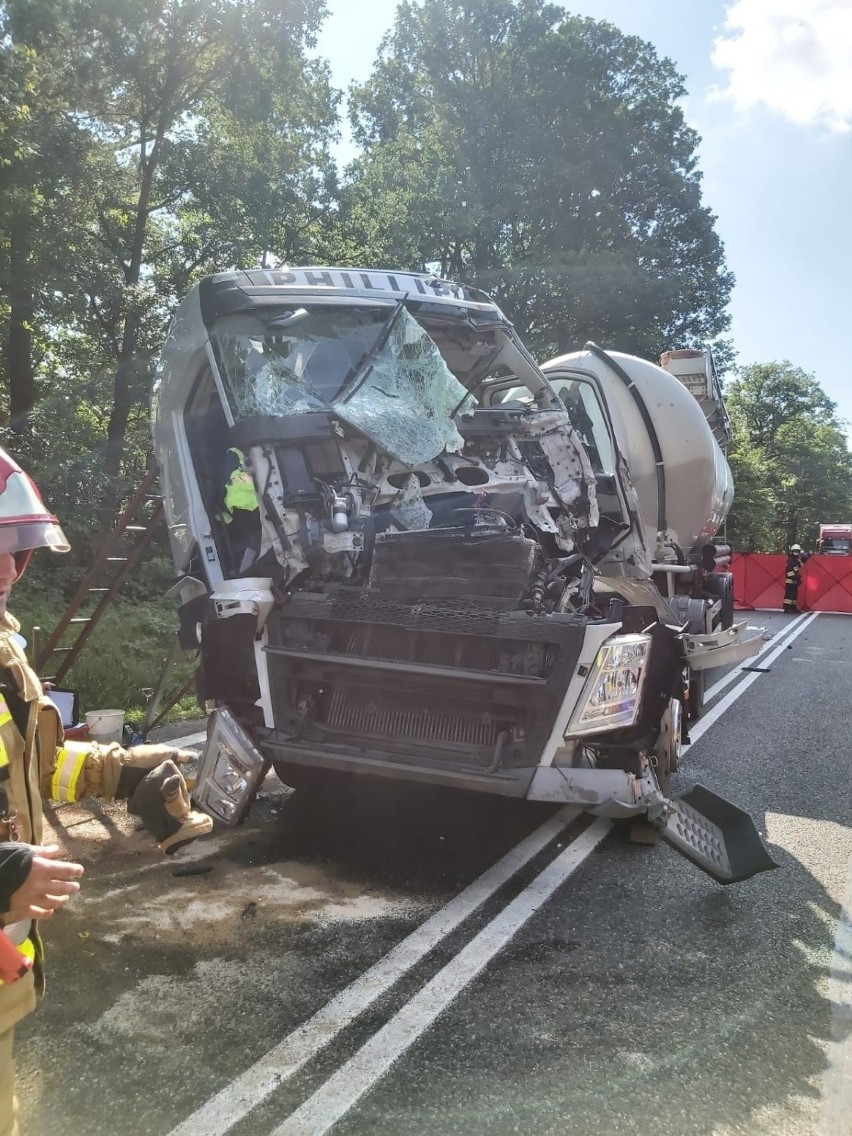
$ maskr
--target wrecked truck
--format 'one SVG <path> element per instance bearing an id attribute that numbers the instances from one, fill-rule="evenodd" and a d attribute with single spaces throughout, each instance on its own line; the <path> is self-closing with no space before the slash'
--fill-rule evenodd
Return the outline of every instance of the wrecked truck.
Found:
<path id="1" fill-rule="evenodd" d="M 711 367 L 704 365 L 705 402 L 680 377 L 652 364 L 591 345 L 539 367 L 497 305 L 479 289 L 425 275 L 322 267 L 223 272 L 203 279 L 178 306 L 161 355 L 153 400 L 153 436 L 178 583 L 181 644 L 198 652 L 198 699 L 212 711 L 194 792 L 196 803 L 224 825 L 242 820 L 271 764 L 284 782 L 297 787 L 329 773 L 365 774 L 576 806 L 602 816 L 647 819 L 673 847 L 725 884 L 774 866 L 748 814 L 699 785 L 678 799 L 666 796 L 690 716 L 700 712 L 702 673 L 755 653 L 762 632 L 733 622 L 729 575 L 714 570 L 724 558 L 713 539 L 732 501 L 730 471 L 713 431 L 725 425 Z M 229 460 L 255 488 L 254 507 L 237 526 L 222 503 Z M 682 355 L 701 378 L 694 352 Z"/>

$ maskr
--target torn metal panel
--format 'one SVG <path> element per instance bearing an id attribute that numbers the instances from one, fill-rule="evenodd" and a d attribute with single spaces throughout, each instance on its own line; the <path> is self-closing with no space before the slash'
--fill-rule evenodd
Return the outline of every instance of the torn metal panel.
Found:
<path id="1" fill-rule="evenodd" d="M 618 818 L 639 815 L 654 806 L 662 806 L 665 799 L 650 768 L 645 770 L 642 776 L 621 770 L 551 766 L 536 768 L 528 793 L 528 799 L 556 803 L 572 803 L 598 815 Z"/>
<path id="2" fill-rule="evenodd" d="M 727 629 L 704 635 L 684 635 L 684 653 L 689 666 L 694 672 L 722 666 L 732 665 L 758 653 L 765 641 L 763 628 L 752 627 L 743 621 Z"/>
<path id="3" fill-rule="evenodd" d="M 529 431 L 538 441 L 553 473 L 553 488 L 564 505 L 578 505 L 581 513 L 585 515 L 587 527 L 596 527 L 599 521 L 595 476 L 587 454 L 581 445 L 568 445 L 565 440 L 577 436 L 567 413 L 555 412 L 537 415 Z"/>

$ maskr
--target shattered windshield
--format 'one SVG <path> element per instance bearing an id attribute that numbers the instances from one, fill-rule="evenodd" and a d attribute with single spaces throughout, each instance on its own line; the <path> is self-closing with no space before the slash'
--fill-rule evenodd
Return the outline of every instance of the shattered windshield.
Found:
<path id="1" fill-rule="evenodd" d="M 229 403 L 235 420 L 259 416 L 295 415 L 327 410 L 350 372 L 372 349 L 393 311 L 386 306 L 346 307 L 308 310 L 300 307 L 280 309 L 268 319 L 242 314 L 228 317 L 217 322 L 212 339 Z"/>
<path id="2" fill-rule="evenodd" d="M 328 410 L 358 429 L 394 458 L 408 465 L 420 464 L 442 452 L 460 450 L 463 443 L 452 418 L 473 406 L 474 400 L 450 370 L 433 340 L 404 307 L 357 307 L 289 308 L 266 320 L 239 314 L 217 322 L 212 338 L 229 402 L 236 420 L 257 416 L 296 415 Z"/>

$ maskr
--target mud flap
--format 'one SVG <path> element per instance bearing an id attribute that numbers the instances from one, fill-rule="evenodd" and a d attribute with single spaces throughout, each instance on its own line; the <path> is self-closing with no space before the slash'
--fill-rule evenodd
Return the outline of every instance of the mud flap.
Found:
<path id="1" fill-rule="evenodd" d="M 661 832 L 662 838 L 683 855 L 722 884 L 734 883 L 779 866 L 771 857 L 750 815 L 727 800 L 701 785 L 695 787 L 669 802 L 674 808 Z"/>

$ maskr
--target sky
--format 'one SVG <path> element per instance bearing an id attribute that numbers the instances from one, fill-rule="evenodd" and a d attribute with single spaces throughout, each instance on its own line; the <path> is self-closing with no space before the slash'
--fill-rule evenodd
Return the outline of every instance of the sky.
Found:
<path id="1" fill-rule="evenodd" d="M 835 403 L 852 440 L 852 354 L 842 338 L 852 327 L 852 0 L 566 0 L 562 5 L 568 12 L 611 22 L 623 31 L 652 42 L 659 54 L 672 60 L 686 81 L 686 117 L 702 138 L 699 153 L 704 202 L 717 217 L 717 229 L 736 280 L 731 303 L 732 335 L 739 365 L 785 359 L 815 376 Z M 392 25 L 397 0 L 327 0 L 329 12 L 317 49 L 330 62 L 334 84 L 341 89 L 368 78 L 379 42 Z M 344 139 L 339 156 L 352 156 Z"/>

